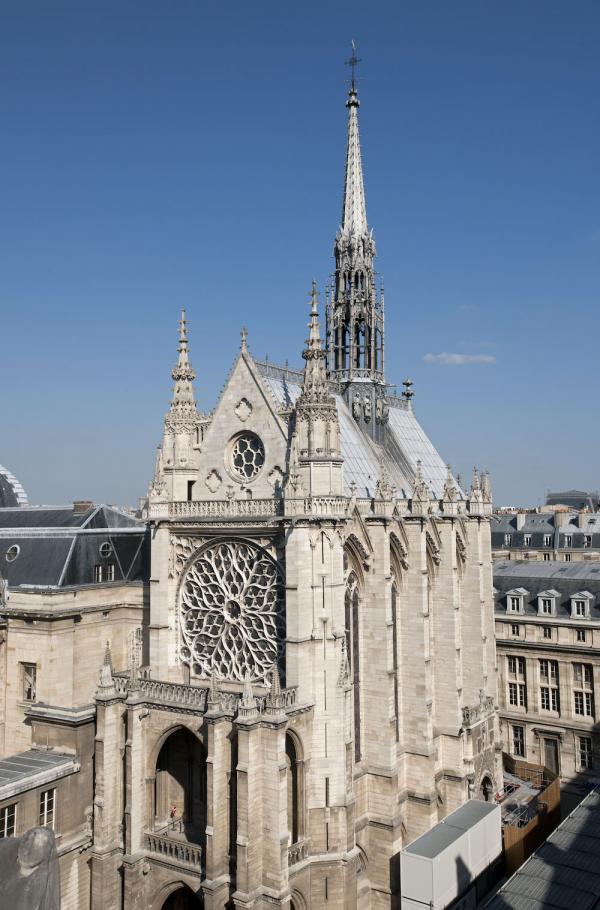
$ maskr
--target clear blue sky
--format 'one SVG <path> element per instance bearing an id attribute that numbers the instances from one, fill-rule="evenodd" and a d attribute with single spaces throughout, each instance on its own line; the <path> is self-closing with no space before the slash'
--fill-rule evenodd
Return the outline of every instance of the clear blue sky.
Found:
<path id="1" fill-rule="evenodd" d="M 33 502 L 59 502 L 82 498 L 133 504 L 146 490 L 169 399 L 179 307 L 187 306 L 199 404 L 213 406 L 239 344 L 239 326 L 247 323 L 254 354 L 298 364 L 306 333 L 307 291 L 314 276 L 322 288 L 332 266 L 331 249 L 340 214 L 346 120 L 345 95 L 350 39 L 357 39 L 360 57 L 361 130 L 368 210 L 386 286 L 388 380 L 413 377 L 417 414 L 445 460 L 466 474 L 474 464 L 491 469 L 497 503 L 538 502 L 548 487 L 599 487 L 598 357 L 600 284 L 600 6 L 597 0 L 442 0 L 399 2 L 254 2 L 5 0 L 0 6 L 0 387 L 1 393 L 0 460 L 21 478 Z M 438 354 L 465 354 L 467 362 L 446 364 Z"/>

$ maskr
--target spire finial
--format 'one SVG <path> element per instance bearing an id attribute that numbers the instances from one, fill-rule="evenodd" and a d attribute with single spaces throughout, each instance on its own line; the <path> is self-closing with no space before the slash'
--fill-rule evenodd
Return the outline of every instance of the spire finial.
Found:
<path id="1" fill-rule="evenodd" d="M 351 42 L 352 48 L 352 54 L 350 58 L 346 61 L 346 65 L 351 66 L 351 92 L 355 94 L 356 88 L 355 77 L 355 73 L 357 65 L 361 62 L 361 58 L 357 58 L 356 51 L 357 50 L 355 42 L 353 38 Z"/>
<path id="2" fill-rule="evenodd" d="M 247 345 L 248 333 L 247 327 L 243 326 L 240 331 L 241 341 L 241 351 L 246 353 L 247 349 Z"/>
<path id="3" fill-rule="evenodd" d="M 186 312 L 185 308 L 182 308 L 180 317 L 179 326 L 180 331 L 179 336 L 180 346 L 187 345 L 187 327 Z"/>

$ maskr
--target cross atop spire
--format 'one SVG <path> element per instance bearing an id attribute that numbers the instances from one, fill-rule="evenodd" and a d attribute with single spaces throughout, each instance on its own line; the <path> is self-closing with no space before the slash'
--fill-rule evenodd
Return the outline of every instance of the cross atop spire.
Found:
<path id="1" fill-rule="evenodd" d="M 361 58 L 356 57 L 356 45 L 354 40 L 351 41 L 352 47 L 352 54 L 350 58 L 346 61 L 346 65 L 351 66 L 351 82 L 352 90 L 355 91 L 355 72 L 356 66 L 361 62 Z"/>

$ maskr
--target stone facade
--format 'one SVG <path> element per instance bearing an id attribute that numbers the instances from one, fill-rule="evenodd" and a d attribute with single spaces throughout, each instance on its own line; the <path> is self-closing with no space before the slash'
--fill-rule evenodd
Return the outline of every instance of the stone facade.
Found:
<path id="1" fill-rule="evenodd" d="M 92 863 L 92 906 L 109 910 L 203 905 L 208 908 L 386 908 L 398 905 L 398 850 L 472 795 L 489 796 L 501 784 L 501 750 L 497 722 L 490 537 L 491 497 L 488 476 L 475 473 L 469 494 L 460 488 L 415 420 L 410 380 L 401 399 L 386 386 L 383 369 L 383 301 L 374 284 L 374 240 L 367 226 L 358 131 L 358 99 L 354 86 L 349 95 L 348 151 L 343 222 L 336 238 L 336 283 L 327 305 L 326 344 L 321 341 L 317 291 L 313 284 L 303 372 L 257 362 L 248 349 L 246 333 L 215 410 L 208 416 L 196 411 L 186 318 L 182 313 L 173 395 L 147 503 L 152 543 L 148 665 L 118 674 L 107 658 L 98 695 L 94 847 Z"/>

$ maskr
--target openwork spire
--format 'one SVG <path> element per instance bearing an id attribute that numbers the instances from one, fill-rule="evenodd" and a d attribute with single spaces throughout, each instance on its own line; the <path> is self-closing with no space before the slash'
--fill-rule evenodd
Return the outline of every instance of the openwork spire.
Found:
<path id="1" fill-rule="evenodd" d="M 173 432 L 188 432 L 194 429 L 198 425 L 200 418 L 196 407 L 193 384 L 196 375 L 189 360 L 186 311 L 182 309 L 179 324 L 178 360 L 172 371 L 172 376 L 174 384 L 170 408 L 165 420 L 165 427 Z"/>
<path id="2" fill-rule="evenodd" d="M 375 245 L 372 233 L 368 228 L 358 120 L 359 101 L 354 76 L 354 67 L 358 61 L 353 44 L 353 55 L 349 62 L 353 69 L 352 81 L 346 104 L 348 111 L 348 124 L 342 216 L 334 247 L 335 265 L 335 283 L 331 298 L 327 304 L 327 339 L 328 371 L 332 377 L 343 382 L 369 379 L 374 382 L 384 383 L 383 295 L 377 292 L 374 268 Z"/>

